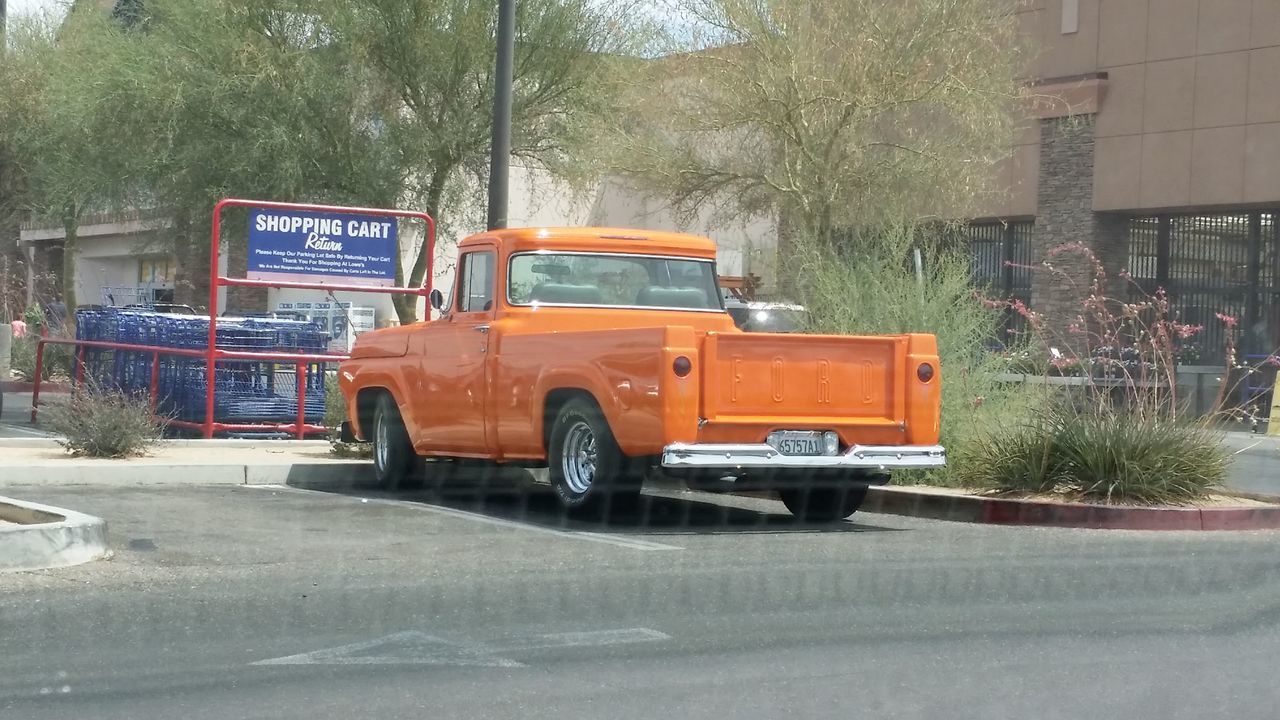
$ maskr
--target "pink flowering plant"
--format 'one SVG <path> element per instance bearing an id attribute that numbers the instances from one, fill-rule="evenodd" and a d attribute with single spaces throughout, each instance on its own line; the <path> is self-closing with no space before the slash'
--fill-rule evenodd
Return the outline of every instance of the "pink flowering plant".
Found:
<path id="1" fill-rule="evenodd" d="M 1120 404 L 1138 412 L 1160 412 L 1173 419 L 1181 410 L 1177 393 L 1176 365 L 1200 354 L 1196 342 L 1204 327 L 1179 321 L 1175 315 L 1166 292 L 1161 287 L 1153 293 L 1126 293 L 1139 297 L 1135 300 L 1121 300 L 1107 293 L 1109 289 L 1139 288 L 1136 282 L 1123 270 L 1117 274 L 1117 282 L 1112 282 L 1099 258 L 1082 243 L 1069 243 L 1051 249 L 1041 266 L 1028 268 L 1034 272 L 1048 273 L 1061 291 L 1082 298 L 1070 313 L 1052 318 L 1033 310 L 1020 300 L 995 301 L 1022 319 L 1025 348 L 1010 356 L 1010 372 L 1037 367 L 1043 375 L 1087 378 L 1083 385 L 1093 399 Z M 1060 266 L 1067 263 L 1084 264 L 1088 269 L 1088 286 L 1083 286 Z M 1234 332 L 1228 332 L 1227 355 L 1234 358 Z M 1229 330 L 1235 327 L 1235 318 L 1219 314 L 1219 318 Z"/>
<path id="2" fill-rule="evenodd" d="M 1217 433 L 1206 421 L 1192 422 L 1180 416 L 1176 366 L 1191 351 L 1204 328 L 1177 319 L 1166 292 L 1133 293 L 1139 300 L 1118 300 L 1107 292 L 1117 287 L 1128 290 L 1137 284 L 1122 271 L 1113 282 L 1092 250 L 1076 242 L 1052 249 L 1036 272 L 1049 273 L 1055 291 L 1082 299 L 1071 310 L 1048 317 L 1017 300 L 995 302 L 1021 318 L 1024 329 L 1015 340 L 1024 347 L 1008 355 L 1010 371 L 1035 367 L 1046 377 L 1037 407 L 1026 417 L 993 426 L 963 451 L 961 484 L 1012 494 L 1043 495 L 1089 502 L 1131 504 L 1185 504 L 1209 494 L 1225 477 L 1227 458 Z M 1227 356 L 1235 358 L 1235 317 L 1219 316 L 1227 331 Z M 1081 287 L 1074 279 L 1083 267 L 1089 285 Z M 1055 376 L 1074 380 L 1051 382 Z"/>

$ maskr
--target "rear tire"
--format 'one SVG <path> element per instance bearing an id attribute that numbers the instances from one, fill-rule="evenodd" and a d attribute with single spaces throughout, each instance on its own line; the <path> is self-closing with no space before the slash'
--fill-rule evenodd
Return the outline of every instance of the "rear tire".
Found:
<path id="1" fill-rule="evenodd" d="M 849 517 L 860 507 L 868 491 L 868 486 L 860 483 L 849 483 L 831 487 L 801 487 L 780 489 L 779 493 L 784 504 L 794 516 L 805 522 L 822 523 L 835 522 Z"/>
<path id="2" fill-rule="evenodd" d="M 561 408 L 552 425 L 548 450 L 549 479 L 563 507 L 573 514 L 592 517 L 603 517 L 633 511 L 638 505 L 645 469 L 641 464 L 626 456 L 619 448 L 604 416 L 594 402 L 578 398 L 569 401 Z"/>
<path id="3" fill-rule="evenodd" d="M 373 417 L 372 439 L 375 476 L 379 487 L 388 490 L 396 490 L 408 487 L 421 479 L 417 471 L 420 460 L 414 450 L 396 403 L 390 393 L 382 393 L 378 398 Z"/>

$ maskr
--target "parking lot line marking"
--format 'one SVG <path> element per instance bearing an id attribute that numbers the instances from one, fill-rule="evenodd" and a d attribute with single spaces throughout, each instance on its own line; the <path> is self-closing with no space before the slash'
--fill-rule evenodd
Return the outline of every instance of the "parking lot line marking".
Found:
<path id="1" fill-rule="evenodd" d="M 21 427 L 16 425 L 8 424 L 2 424 L 0 430 L 7 432 L 16 432 L 25 434 L 33 437 L 44 438 L 54 438 L 52 434 L 45 432 Z"/>
<path id="2" fill-rule="evenodd" d="M 261 660 L 251 663 L 256 666 L 277 665 L 443 665 L 485 667 L 525 667 L 523 663 L 497 655 L 487 649 L 451 642 L 416 631 L 407 631 L 372 640 L 292 655 Z"/>
<path id="3" fill-rule="evenodd" d="M 418 631 L 406 631 L 371 640 L 291 655 L 260 660 L 250 664 L 256 666 L 283 665 L 445 665 L 487 667 L 527 667 L 524 663 L 502 655 L 506 653 L 551 649 L 600 647 L 668 640 L 672 637 L 655 629 L 637 628 L 566 632 L 507 638 L 501 642 L 491 644 L 447 640 Z"/>
<path id="4" fill-rule="evenodd" d="M 524 650 L 547 649 L 571 647 L 599 647 L 623 644 L 659 641 L 671 639 L 668 634 L 647 628 L 625 628 L 608 630 L 553 633 L 512 639 L 495 647 L 494 652 L 514 652 Z"/>
<path id="5" fill-rule="evenodd" d="M 661 551 L 684 550 L 683 547 L 636 538 L 629 538 L 613 534 L 588 531 L 559 530 L 530 523 L 498 518 L 479 513 L 420 502 L 377 498 L 360 498 L 321 491 L 282 485 L 265 484 L 243 486 L 250 488 L 285 490 L 323 495 L 328 497 L 345 498 L 354 501 L 382 504 L 468 520 L 494 526 L 540 533 L 568 539 L 593 542 L 640 551 Z"/>

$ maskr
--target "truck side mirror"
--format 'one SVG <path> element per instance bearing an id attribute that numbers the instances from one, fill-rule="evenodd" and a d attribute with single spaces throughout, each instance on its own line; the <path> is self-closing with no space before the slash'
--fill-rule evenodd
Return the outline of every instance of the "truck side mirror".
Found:
<path id="1" fill-rule="evenodd" d="M 437 289 L 433 289 L 429 295 L 429 303 L 432 308 L 437 311 L 441 311 L 444 304 L 444 297 L 441 291 Z"/>

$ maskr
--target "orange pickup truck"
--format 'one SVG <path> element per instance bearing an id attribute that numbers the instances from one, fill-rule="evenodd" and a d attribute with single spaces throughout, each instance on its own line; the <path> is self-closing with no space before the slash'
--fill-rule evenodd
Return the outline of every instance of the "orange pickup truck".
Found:
<path id="1" fill-rule="evenodd" d="M 530 228 L 492 231 L 471 236 L 460 244 L 457 281 L 449 297 L 433 290 L 430 304 L 442 314 L 438 320 L 364 333 L 339 369 L 339 381 L 352 423 L 344 428 L 346 438 L 372 442 L 376 476 L 389 487 L 420 477 L 422 456 L 547 468 L 551 484 L 568 509 L 608 512 L 636 501 L 644 477 L 655 468 L 706 489 L 775 489 L 793 514 L 813 522 L 846 518 L 857 509 L 869 485 L 885 482 L 890 469 L 943 466 L 946 452 L 939 444 L 940 396 L 936 340 L 928 334 L 859 337 L 741 332 L 724 309 L 715 274 L 716 247 L 709 239 L 673 233 L 599 228 Z"/>

